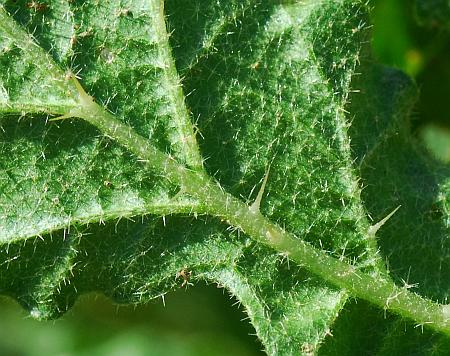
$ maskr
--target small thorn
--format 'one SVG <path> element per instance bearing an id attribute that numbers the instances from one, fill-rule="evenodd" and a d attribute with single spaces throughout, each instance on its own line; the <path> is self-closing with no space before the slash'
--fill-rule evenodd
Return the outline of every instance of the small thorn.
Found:
<path id="1" fill-rule="evenodd" d="M 95 102 L 94 98 L 88 94 L 87 93 L 84 89 L 79 81 L 80 77 L 76 75 L 69 71 L 68 75 L 68 79 L 72 81 L 77 92 L 80 100 L 80 104 L 86 107 L 88 107 L 94 104 Z"/>
<path id="2" fill-rule="evenodd" d="M 78 82 L 79 77 L 71 72 L 67 73 L 67 78 L 73 82 L 74 86 L 78 93 L 79 99 L 79 103 L 82 107 L 76 107 L 72 108 L 69 112 L 60 116 L 53 118 L 47 120 L 50 121 L 56 121 L 79 117 L 79 118 L 83 118 L 83 108 L 87 108 L 91 107 L 96 106 L 94 98 L 86 93 L 86 92 L 81 85 L 79 81 Z"/>
<path id="3" fill-rule="evenodd" d="M 393 211 L 380 221 L 377 223 L 369 227 L 368 232 L 368 233 L 370 237 L 374 237 L 380 228 L 396 213 L 401 206 L 400 204 L 398 207 L 393 210 Z"/>
<path id="4" fill-rule="evenodd" d="M 54 121 L 58 121 L 67 119 L 72 118 L 73 118 L 73 114 L 72 116 L 69 112 L 69 114 L 65 114 L 57 117 L 48 119 L 49 122 Z"/>
<path id="5" fill-rule="evenodd" d="M 268 178 L 270 170 L 270 164 L 265 174 L 262 184 L 255 200 L 253 203 L 250 207 L 251 212 L 255 213 L 259 212 L 261 203 L 264 193 Z"/>

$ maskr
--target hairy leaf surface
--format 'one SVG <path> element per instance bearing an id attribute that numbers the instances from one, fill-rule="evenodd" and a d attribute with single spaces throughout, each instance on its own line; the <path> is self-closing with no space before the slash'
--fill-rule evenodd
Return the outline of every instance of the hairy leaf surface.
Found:
<path id="1" fill-rule="evenodd" d="M 14 297 L 37 318 L 52 318 L 66 311 L 81 292 L 99 291 L 123 303 L 146 302 L 182 285 L 204 279 L 225 286 L 244 306 L 268 354 L 311 354 L 343 343 L 349 335 L 339 331 L 333 339 L 328 336 L 362 311 L 349 305 L 340 313 L 349 296 L 298 266 L 213 217 L 203 216 L 202 203 L 187 195 L 160 172 L 150 170 L 122 146 L 81 120 L 47 121 L 53 117 L 66 114 L 77 106 L 77 92 L 68 71 L 75 72 L 87 92 L 159 149 L 192 169 L 206 169 L 225 189 L 243 200 L 254 200 L 266 174 L 268 178 L 261 206 L 262 213 L 295 235 L 371 274 L 385 274 L 374 238 L 369 238 L 366 210 L 378 221 L 400 204 L 406 206 L 398 219 L 406 222 L 394 225 L 380 236 L 381 250 L 397 279 L 419 283 L 421 294 L 443 301 L 449 292 L 444 280 L 449 264 L 437 247 L 445 245 L 445 208 L 436 216 L 424 215 L 435 201 L 445 202 L 445 169 L 432 171 L 412 143 L 403 121 L 415 92 L 410 82 L 397 73 L 366 63 L 360 67 L 361 52 L 367 41 L 367 8 L 363 2 L 346 0 L 307 2 L 285 1 L 166 1 L 164 17 L 160 1 L 50 1 L 34 7 L 23 1 L 2 1 L 0 11 L 0 122 L 2 128 L 0 146 L 0 292 Z M 427 230 L 431 247 L 425 260 L 417 247 Z M 388 322 L 379 317 L 380 341 L 385 335 Z M 424 179 L 426 192 L 415 191 L 417 179 Z M 361 199 L 359 173 L 366 187 Z M 416 213 L 425 218 L 411 222 L 408 218 Z M 363 89 L 363 94 L 352 94 L 352 88 Z"/>

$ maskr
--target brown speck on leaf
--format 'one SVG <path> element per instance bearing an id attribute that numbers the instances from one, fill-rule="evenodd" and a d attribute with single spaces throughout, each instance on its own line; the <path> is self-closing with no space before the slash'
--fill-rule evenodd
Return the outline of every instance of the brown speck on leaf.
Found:
<path id="1" fill-rule="evenodd" d="M 183 280 L 181 287 L 192 285 L 189 281 L 193 273 L 186 268 L 183 268 L 182 270 L 177 273 L 176 278 L 182 278 Z"/>
<path id="2" fill-rule="evenodd" d="M 256 62 L 250 65 L 250 67 L 251 69 L 256 70 L 260 67 L 260 62 Z"/>

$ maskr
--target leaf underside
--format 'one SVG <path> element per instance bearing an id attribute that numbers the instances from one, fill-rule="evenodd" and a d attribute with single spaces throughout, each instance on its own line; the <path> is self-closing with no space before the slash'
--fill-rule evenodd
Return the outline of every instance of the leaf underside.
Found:
<path id="1" fill-rule="evenodd" d="M 194 156 L 186 128 L 195 128 L 205 169 L 236 197 L 253 200 L 270 165 L 270 172 L 261 207 L 263 214 L 303 239 L 372 273 L 382 273 L 381 260 L 386 260 L 393 278 L 415 284 L 420 294 L 445 303 L 449 292 L 450 251 L 447 236 L 447 169 L 429 160 L 409 135 L 407 119 L 417 93 L 412 83 L 398 72 L 377 66 L 366 52 L 368 19 L 366 5 L 358 1 L 342 0 L 305 2 L 285 1 L 166 1 L 165 12 L 170 39 L 162 35 L 158 1 L 49 1 L 41 8 L 30 7 L 27 1 L 1 1 L 0 18 L 0 293 L 14 297 L 37 318 L 53 318 L 65 312 L 82 292 L 99 291 L 122 303 L 142 303 L 181 286 L 180 271 L 192 271 L 191 283 L 201 279 L 224 285 L 244 306 L 268 354 L 357 354 L 369 348 L 383 355 L 400 348 L 393 340 L 405 323 L 370 306 L 347 301 L 347 295 L 213 217 L 190 215 L 200 204 L 162 176 L 147 169 L 125 149 L 81 120 L 47 121 L 48 117 L 65 114 L 76 106 L 75 93 L 67 83 L 67 70 L 77 73 L 86 91 L 158 148 L 186 164 Z M 445 349 L 446 340 L 411 330 L 402 337 L 404 344 L 419 345 L 424 350 Z M 377 222 L 399 205 L 403 207 L 379 233 L 380 255 L 374 243 L 364 238 L 369 224 L 366 212 Z M 177 83 L 170 70 L 174 62 L 182 82 L 189 116 L 180 115 L 180 103 L 172 94 Z M 377 340 L 368 344 L 366 331 L 353 329 L 372 321 Z M 360 341 L 361 349 L 349 348 L 349 335 Z M 163 49 L 170 44 L 173 57 Z"/>

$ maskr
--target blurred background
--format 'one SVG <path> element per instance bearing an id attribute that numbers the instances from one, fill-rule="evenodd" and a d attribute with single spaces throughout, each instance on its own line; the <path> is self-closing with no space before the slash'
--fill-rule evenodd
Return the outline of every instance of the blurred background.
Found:
<path id="1" fill-rule="evenodd" d="M 165 296 L 164 304 L 161 299 L 136 307 L 115 305 L 104 296 L 93 294 L 83 295 L 69 312 L 58 320 L 41 322 L 33 320 L 17 303 L 7 297 L 0 297 L 0 355 L 11 356 L 51 356 L 55 355 L 62 356 L 78 355 L 93 356 L 99 355 L 112 356 L 170 356 L 230 356 L 264 355 L 261 345 L 254 334 L 254 329 L 247 321 L 243 321 L 246 315 L 224 289 L 220 289 L 214 285 L 196 284 L 196 287 L 182 288 Z"/>
<path id="2" fill-rule="evenodd" d="M 432 156 L 445 163 L 450 163 L 450 22 L 445 23 L 446 29 L 439 25 L 440 15 L 450 17 L 442 9 L 450 10 L 447 2 L 439 0 L 428 0 L 429 7 L 441 4 L 441 10 L 432 18 L 427 20 L 418 16 L 419 11 L 415 11 L 414 0 L 376 0 L 371 2 L 373 6 L 372 18 L 373 24 L 373 35 L 372 46 L 375 57 L 382 63 L 402 70 L 411 76 L 416 82 L 420 91 L 420 98 L 413 113 L 412 122 L 413 133 L 424 143 Z M 426 4 L 421 8 L 427 8 Z M 427 4 L 427 0 L 422 3 Z"/>
<path id="3" fill-rule="evenodd" d="M 105 297 L 91 294 L 81 297 L 71 311 L 59 320 L 46 322 L 33 321 L 13 300 L 0 296 L 0 355 L 178 355 L 262 355 L 261 346 L 254 335 L 254 330 L 247 320 L 244 312 L 224 290 L 212 285 L 203 285 L 181 289 L 166 296 L 164 306 L 161 299 L 139 307 L 115 306 Z M 412 129 L 417 138 L 423 141 L 431 155 L 444 162 L 450 162 L 450 31 L 440 29 L 432 23 L 422 26 L 417 23 L 412 0 L 373 0 L 373 49 L 375 56 L 380 62 L 403 70 L 415 79 L 421 91 L 421 96 L 413 115 Z"/>

